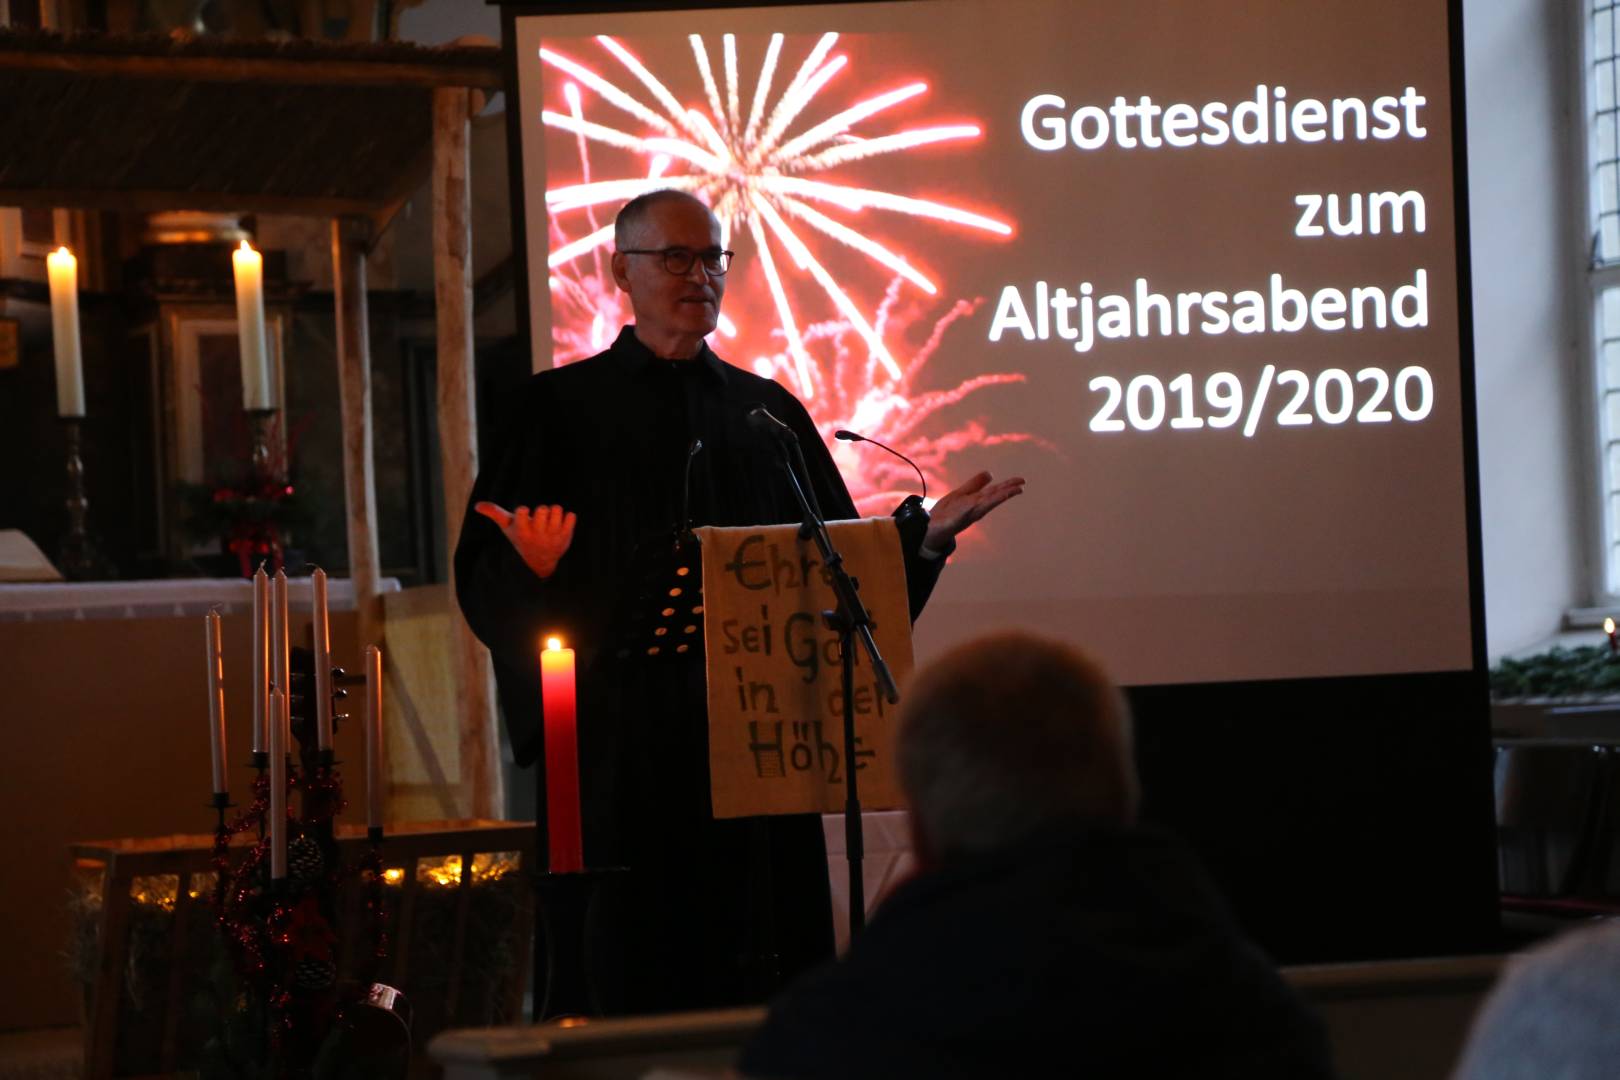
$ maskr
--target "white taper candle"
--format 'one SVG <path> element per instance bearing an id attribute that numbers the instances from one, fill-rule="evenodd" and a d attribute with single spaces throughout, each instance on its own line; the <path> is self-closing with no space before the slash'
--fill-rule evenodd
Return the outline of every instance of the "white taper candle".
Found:
<path id="1" fill-rule="evenodd" d="M 223 676 L 221 619 L 218 611 L 209 611 L 205 617 L 206 645 L 208 675 L 207 679 L 211 752 L 212 791 L 216 794 L 223 794 L 227 792 L 225 762 L 226 742 Z"/>
<path id="2" fill-rule="evenodd" d="M 275 403 L 266 343 L 262 255 L 243 240 L 239 249 L 232 253 L 236 294 L 244 410 L 262 410 L 275 408 Z"/>
<path id="3" fill-rule="evenodd" d="M 317 568 L 312 573 L 313 597 L 313 615 L 314 689 L 316 708 L 318 748 L 323 751 L 332 749 L 333 724 L 332 717 L 330 632 L 328 610 L 327 576 L 323 569 Z"/>
<path id="4" fill-rule="evenodd" d="M 265 753 L 267 749 L 266 732 L 266 718 L 268 714 L 271 663 L 270 648 L 270 615 L 269 578 L 261 564 L 253 576 L 253 654 L 252 667 L 253 707 L 252 752 L 256 754 Z"/>
<path id="5" fill-rule="evenodd" d="M 85 413 L 79 321 L 77 260 L 65 246 L 47 255 L 47 262 L 57 386 L 58 414 L 64 417 L 82 417 Z"/>
<path id="6" fill-rule="evenodd" d="M 278 718 L 290 725 L 291 682 L 290 677 L 290 619 L 288 599 L 288 581 L 284 570 L 278 568 L 272 582 L 272 664 L 271 679 L 283 692 L 281 711 L 272 714 L 268 722 L 274 724 Z"/>
<path id="7" fill-rule="evenodd" d="M 273 720 L 270 726 L 269 750 L 270 766 L 270 811 L 271 877 L 278 880 L 286 877 L 287 829 L 287 763 L 289 739 L 287 725 L 279 720 Z M 270 696 L 272 717 L 285 717 L 285 696 L 279 686 L 274 686 Z"/>
<path id="8" fill-rule="evenodd" d="M 367 818 L 368 828 L 378 829 L 383 826 L 384 795 L 382 769 L 383 738 L 382 715 L 382 653 L 376 645 L 367 645 L 365 652 L 366 698 L 366 734 Z"/>

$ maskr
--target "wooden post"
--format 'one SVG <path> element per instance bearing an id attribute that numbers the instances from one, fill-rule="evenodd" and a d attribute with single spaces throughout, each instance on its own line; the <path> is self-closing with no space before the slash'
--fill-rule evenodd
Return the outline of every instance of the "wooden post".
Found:
<path id="1" fill-rule="evenodd" d="M 464 88 L 437 88 L 433 93 L 433 156 L 432 185 L 437 347 L 437 409 L 447 538 L 454 549 L 477 469 L 472 312 L 473 291 L 469 156 L 471 92 Z M 461 617 L 453 617 L 453 666 L 461 709 L 459 751 L 462 785 L 467 794 L 466 808 L 474 817 L 501 818 L 504 814 L 492 668 L 486 650 Z"/>
<path id="2" fill-rule="evenodd" d="M 370 237 L 366 219 L 334 218 L 332 228 L 335 294 L 348 549 L 358 620 L 359 646 L 382 643 L 381 606 L 378 593 L 379 563 L 376 521 L 368 320 L 366 291 L 365 250 Z"/>

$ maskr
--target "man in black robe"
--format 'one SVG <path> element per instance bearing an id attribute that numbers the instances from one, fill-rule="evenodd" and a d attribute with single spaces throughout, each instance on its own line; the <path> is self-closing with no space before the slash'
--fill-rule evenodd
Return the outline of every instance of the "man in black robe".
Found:
<path id="1" fill-rule="evenodd" d="M 606 353 L 531 377 L 512 404 L 513 421 L 475 483 L 455 558 L 458 600 L 472 629 L 492 652 L 501 705 L 516 758 L 545 776 L 537 650 L 543 634 L 561 634 L 577 651 L 580 776 L 585 860 L 589 867 L 628 867 L 593 944 L 607 1010 L 633 1012 L 727 1005 L 762 998 L 777 982 L 832 954 L 826 859 L 819 818 L 807 814 L 752 821 L 716 821 L 711 811 L 702 649 L 672 660 L 619 648 L 638 573 L 656 552 L 668 551 L 684 525 L 744 526 L 796 522 L 802 518 L 773 440 L 750 427 L 747 412 L 761 404 L 796 432 L 821 509 L 828 520 L 855 517 L 855 506 L 804 407 L 781 385 L 722 362 L 703 342 L 716 325 L 731 253 L 721 250 L 719 224 L 701 201 L 683 193 L 662 190 L 631 201 L 617 218 L 612 271 L 637 317 Z M 920 611 L 959 532 L 1022 489 L 1018 477 L 997 483 L 983 472 L 937 502 L 925 536 L 904 554 L 912 616 Z"/>

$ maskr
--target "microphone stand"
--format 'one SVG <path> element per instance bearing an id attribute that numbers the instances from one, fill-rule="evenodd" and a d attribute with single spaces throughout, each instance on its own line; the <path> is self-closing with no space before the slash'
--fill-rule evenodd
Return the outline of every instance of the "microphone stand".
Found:
<path id="1" fill-rule="evenodd" d="M 897 703 L 899 696 L 895 681 L 873 638 L 871 617 L 860 598 L 858 582 L 846 571 L 843 560 L 833 543 L 815 497 L 797 438 L 789 431 L 779 435 L 784 467 L 804 517 L 799 536 L 814 539 L 830 576 L 838 608 L 821 613 L 827 626 L 838 633 L 842 674 L 844 759 L 846 784 L 845 832 L 849 885 L 849 927 L 851 939 L 865 927 L 863 866 L 864 841 L 855 764 L 854 666 L 856 661 L 855 644 L 857 638 L 871 660 L 880 690 L 890 704 Z"/>

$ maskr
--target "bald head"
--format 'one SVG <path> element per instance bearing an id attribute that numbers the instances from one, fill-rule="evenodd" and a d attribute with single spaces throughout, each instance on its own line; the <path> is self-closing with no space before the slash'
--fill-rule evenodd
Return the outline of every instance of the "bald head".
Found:
<path id="1" fill-rule="evenodd" d="M 661 189 L 640 195 L 626 203 L 615 218 L 614 229 L 615 247 L 621 250 L 645 246 L 645 234 L 651 222 L 653 211 L 662 206 L 674 203 L 684 203 L 710 215 L 709 207 L 701 200 L 687 192 L 671 189 Z"/>

